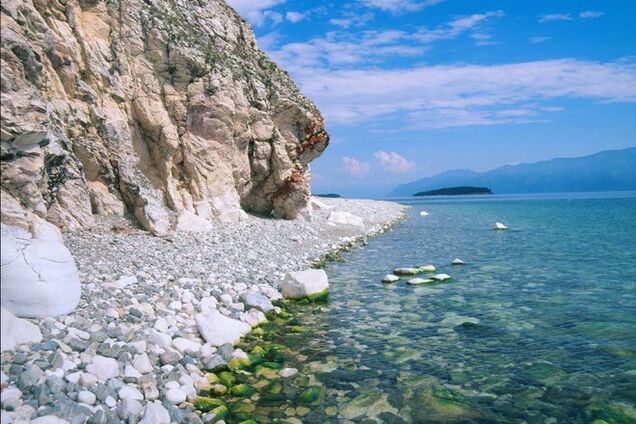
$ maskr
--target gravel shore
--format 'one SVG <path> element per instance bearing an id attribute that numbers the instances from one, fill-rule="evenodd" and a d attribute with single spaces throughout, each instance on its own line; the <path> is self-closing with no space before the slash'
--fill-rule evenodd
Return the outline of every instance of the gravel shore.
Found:
<path id="1" fill-rule="evenodd" d="M 69 316 L 31 321 L 40 326 L 44 342 L 2 354 L 2 423 L 148 423 L 197 423 L 214 419 L 194 411 L 189 402 L 196 394 L 206 372 L 241 354 L 230 345 L 214 347 L 201 338 L 195 320 L 195 314 L 214 308 L 226 316 L 255 326 L 264 316 L 255 303 L 280 299 L 279 287 L 286 272 L 305 269 L 330 251 L 358 239 L 381 231 L 402 218 L 406 208 L 395 203 L 365 200 L 319 199 L 320 208 L 314 208 L 310 218 L 288 221 L 249 216 L 238 224 L 213 224 L 212 230 L 204 233 L 176 233 L 166 237 L 155 237 L 124 222 L 103 220 L 96 228 L 65 234 L 65 242 L 77 261 L 82 283 L 82 298 L 76 311 Z M 349 212 L 363 219 L 364 227 L 352 225 L 334 225 L 328 218 L 333 211 Z M 248 294 L 253 294 L 252 302 L 245 302 Z"/>

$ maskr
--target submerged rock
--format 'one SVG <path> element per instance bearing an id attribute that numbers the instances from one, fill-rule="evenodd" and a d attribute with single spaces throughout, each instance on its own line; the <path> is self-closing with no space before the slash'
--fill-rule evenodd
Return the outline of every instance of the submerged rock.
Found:
<path id="1" fill-rule="evenodd" d="M 400 276 L 405 276 L 414 275 L 418 274 L 422 272 L 419 268 L 409 267 L 402 267 L 400 268 L 396 268 L 393 272 L 395 275 Z"/>
<path id="2" fill-rule="evenodd" d="M 382 278 L 382 282 L 385 283 L 393 283 L 397 282 L 400 278 L 399 276 L 392 274 L 387 274 Z"/>
<path id="3" fill-rule="evenodd" d="M 436 274 L 431 277 L 433 279 L 437 281 L 445 281 L 451 279 L 451 276 L 447 274 L 441 273 L 440 274 Z"/>
<path id="4" fill-rule="evenodd" d="M 24 319 L 16 317 L 13 313 L 4 307 L 0 307 L 1 314 L 0 319 L 0 351 L 10 350 L 14 350 L 17 345 L 25 343 L 37 343 L 42 341 L 42 335 L 40 329 L 35 325 Z"/>
<path id="5" fill-rule="evenodd" d="M 422 278 L 414 278 L 407 281 L 407 284 L 412 285 L 417 285 L 426 284 L 434 282 L 434 280 L 429 278 L 426 279 Z"/>
<path id="6" fill-rule="evenodd" d="M 309 298 L 313 300 L 317 300 L 328 295 L 329 286 L 327 274 L 324 270 L 312 270 L 288 272 L 285 276 L 282 288 L 282 295 L 286 298 Z"/>
<path id="7" fill-rule="evenodd" d="M 433 265 L 423 265 L 425 266 L 421 266 L 418 268 L 420 272 L 434 272 L 436 271 L 436 267 Z"/>

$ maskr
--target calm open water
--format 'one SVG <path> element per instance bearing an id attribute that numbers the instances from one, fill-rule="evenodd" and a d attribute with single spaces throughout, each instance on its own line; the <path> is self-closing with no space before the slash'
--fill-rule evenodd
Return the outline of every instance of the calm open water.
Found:
<path id="1" fill-rule="evenodd" d="M 415 199 L 404 202 L 412 206 L 408 220 L 389 233 L 372 239 L 367 247 L 345 254 L 346 261 L 327 265 L 331 286 L 330 301 L 322 307 L 299 307 L 301 323 L 311 329 L 308 333 L 288 335 L 281 342 L 290 347 L 303 382 L 324 387 L 324 399 L 301 418 L 306 422 L 382 422 L 615 423 L 636 422 L 636 193 L 532 196 L 501 196 Z M 420 266 L 430 264 L 453 277 L 449 282 L 417 287 L 406 285 L 404 279 L 391 286 L 380 283 L 382 276 L 401 266 Z M 492 231 L 495 221 L 507 223 L 510 231 Z M 455 256 L 467 262 L 463 267 L 449 265 Z M 418 215 L 423 209 L 431 214 L 425 218 Z"/>

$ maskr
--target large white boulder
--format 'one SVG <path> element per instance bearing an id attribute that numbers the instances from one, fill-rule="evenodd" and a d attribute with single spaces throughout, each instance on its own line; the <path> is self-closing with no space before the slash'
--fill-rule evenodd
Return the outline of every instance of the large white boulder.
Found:
<path id="1" fill-rule="evenodd" d="M 359 229 L 364 229 L 364 223 L 363 219 L 355 215 L 348 212 L 338 211 L 331 211 L 328 216 L 328 224 L 341 227 L 349 227 Z"/>
<path id="2" fill-rule="evenodd" d="M 200 334 L 205 341 L 213 346 L 217 347 L 227 343 L 233 344 L 237 342 L 240 338 L 251 330 L 251 326 L 243 322 L 225 316 L 216 310 L 207 310 L 196 315 L 195 320 Z"/>
<path id="3" fill-rule="evenodd" d="M 328 293 L 329 286 L 327 274 L 324 270 L 311 269 L 309 270 L 286 273 L 282 287 L 282 295 L 286 298 L 302 298 L 322 295 Z"/>
<path id="4" fill-rule="evenodd" d="M 29 321 L 17 317 L 10 311 L 3 307 L 0 307 L 1 314 L 0 319 L 0 351 L 10 350 L 14 350 L 17 345 L 25 343 L 36 343 L 42 341 L 42 335 L 39 328 Z"/>
<path id="5" fill-rule="evenodd" d="M 326 204 L 325 203 L 314 196 L 312 196 L 309 201 L 309 205 L 312 209 L 317 210 L 328 210 L 332 208 Z"/>
<path id="6" fill-rule="evenodd" d="M 19 317 L 43 317 L 67 314 L 73 311 L 79 302 L 81 290 L 77 266 L 69 250 L 64 246 L 61 234 L 55 226 L 37 217 L 33 222 L 31 233 L 18 227 L 1 224 L 1 304 Z"/>
<path id="7" fill-rule="evenodd" d="M 191 211 L 182 211 L 177 220 L 176 230 L 182 232 L 208 232 L 213 230 L 213 227 L 210 221 L 198 215 Z"/>

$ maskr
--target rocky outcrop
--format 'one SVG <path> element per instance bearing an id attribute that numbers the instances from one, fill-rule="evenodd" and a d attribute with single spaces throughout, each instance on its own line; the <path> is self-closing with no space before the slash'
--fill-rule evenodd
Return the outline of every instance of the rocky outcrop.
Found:
<path id="1" fill-rule="evenodd" d="M 7 0 L 2 3 L 1 151 L 2 221 L 18 220 L 26 210 L 67 230 L 91 225 L 95 214 L 129 215 L 154 234 L 163 235 L 178 225 L 191 231 L 202 220 L 240 221 L 243 209 L 259 213 L 272 213 L 283 218 L 295 218 L 309 199 L 309 163 L 325 149 L 329 140 L 320 114 L 313 103 L 302 95 L 287 75 L 258 49 L 249 25 L 221 0 Z M 5 210 L 5 198 L 19 211 Z"/>

